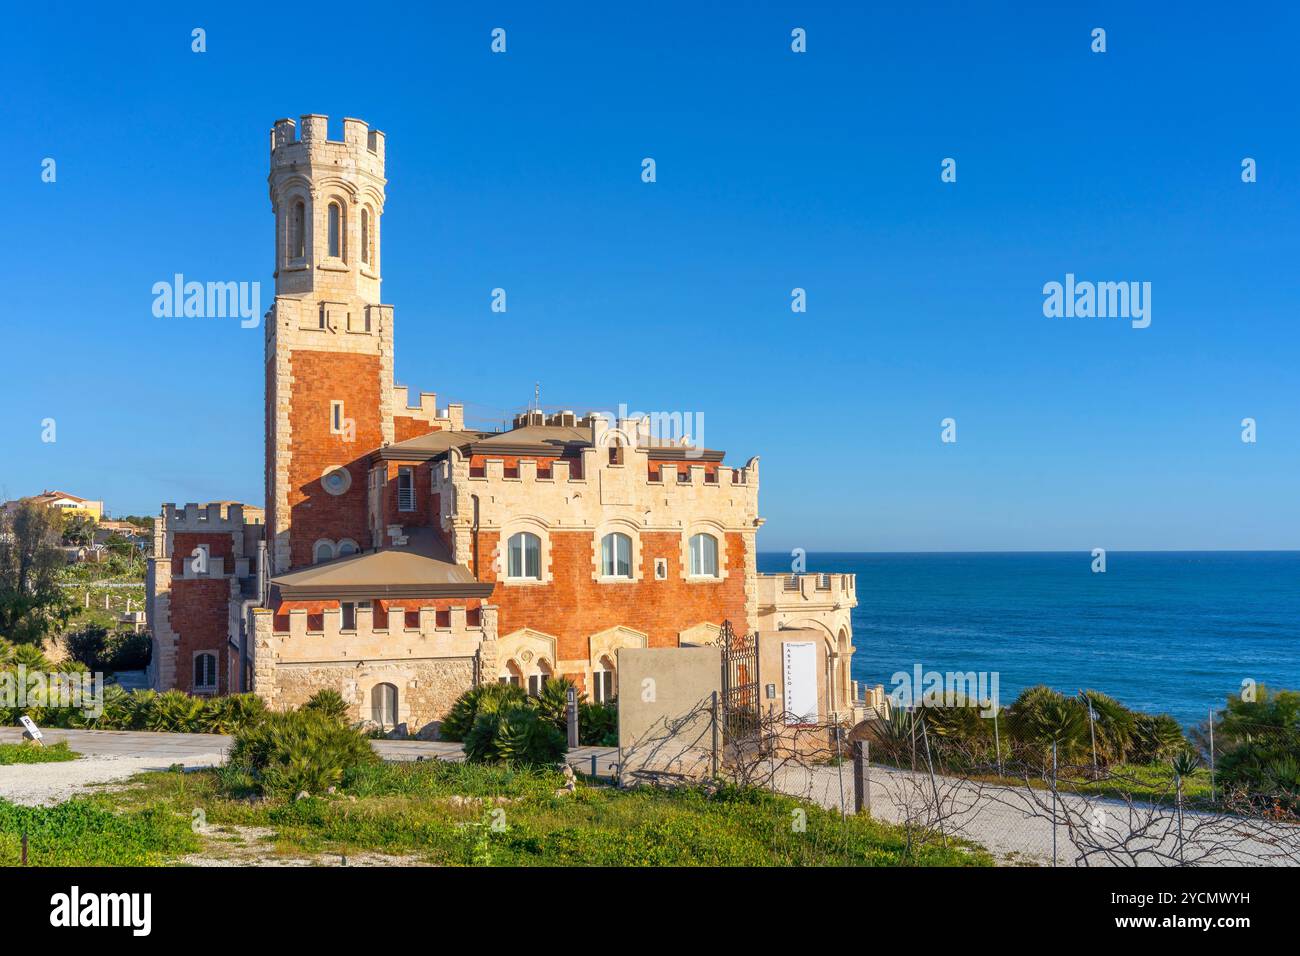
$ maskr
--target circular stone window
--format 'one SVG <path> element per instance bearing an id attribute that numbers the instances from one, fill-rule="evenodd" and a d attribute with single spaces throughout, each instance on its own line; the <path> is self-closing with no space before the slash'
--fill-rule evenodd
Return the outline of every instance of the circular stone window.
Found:
<path id="1" fill-rule="evenodd" d="M 345 467 L 333 466 L 326 469 L 321 478 L 322 484 L 325 490 L 332 495 L 341 495 L 349 489 L 351 484 L 351 474 Z"/>

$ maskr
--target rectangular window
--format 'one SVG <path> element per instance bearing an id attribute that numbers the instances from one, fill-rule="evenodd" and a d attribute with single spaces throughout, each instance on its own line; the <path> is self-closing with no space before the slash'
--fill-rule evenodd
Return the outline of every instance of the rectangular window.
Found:
<path id="1" fill-rule="evenodd" d="M 397 486 L 398 510 L 405 512 L 415 511 L 414 469 L 408 466 L 399 467 Z"/>
<path id="2" fill-rule="evenodd" d="M 597 703 L 606 703 L 613 700 L 613 671 L 599 670 L 594 672 L 594 698 Z"/>
<path id="3" fill-rule="evenodd" d="M 619 533 L 613 533 L 605 536 L 602 540 L 602 571 L 605 577 L 631 578 L 631 539 L 626 535 Z"/>
<path id="4" fill-rule="evenodd" d="M 508 577 L 514 579 L 540 579 L 540 539 L 535 535 L 528 533 L 519 533 L 511 537 L 508 544 Z"/>
<path id="5" fill-rule="evenodd" d="M 343 432 L 343 425 L 344 403 L 341 401 L 332 401 L 330 404 L 330 425 L 331 433 L 335 434 L 339 434 Z"/>
<path id="6" fill-rule="evenodd" d="M 341 602 L 341 630 L 356 630 L 356 613 L 358 609 L 367 609 L 371 608 L 371 601 L 364 601 L 360 602 Z"/>
<path id="7" fill-rule="evenodd" d="M 217 684 L 216 667 L 216 655 L 209 653 L 200 653 L 194 657 L 194 689 L 199 690 L 210 690 L 215 689 Z"/>
<path id="8" fill-rule="evenodd" d="M 528 693 L 532 696 L 540 696 L 547 681 L 547 674 L 535 674 L 528 677 Z"/>

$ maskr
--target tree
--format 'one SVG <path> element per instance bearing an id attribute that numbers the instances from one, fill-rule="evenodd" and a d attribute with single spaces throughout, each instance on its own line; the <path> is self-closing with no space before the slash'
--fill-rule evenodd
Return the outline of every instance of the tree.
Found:
<path id="1" fill-rule="evenodd" d="M 0 637 L 19 644 L 39 644 L 50 631 L 66 623 L 73 612 L 57 582 L 57 571 L 65 563 L 60 544 L 63 530 L 61 516 L 57 510 L 26 499 L 11 510 L 0 512 Z"/>
<path id="2" fill-rule="evenodd" d="M 74 512 L 70 512 L 62 517 L 62 541 L 72 545 L 89 545 L 93 543 L 97 524 L 95 519 L 90 515 Z"/>

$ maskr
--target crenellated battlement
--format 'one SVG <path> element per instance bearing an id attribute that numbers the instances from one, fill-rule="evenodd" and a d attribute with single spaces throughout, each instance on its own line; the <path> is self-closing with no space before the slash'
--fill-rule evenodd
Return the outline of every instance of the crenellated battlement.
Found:
<path id="1" fill-rule="evenodd" d="M 385 135 L 382 131 L 370 129 L 365 121 L 353 118 L 343 118 L 343 141 L 329 140 L 328 135 L 328 117 L 320 114 L 304 114 L 299 123 L 287 118 L 276 120 L 270 132 L 271 160 L 273 168 L 307 162 L 339 163 L 342 159 L 348 159 L 382 179 L 385 160 Z"/>
<path id="2" fill-rule="evenodd" d="M 206 504 L 188 503 L 182 507 L 169 503 L 163 505 L 160 514 L 167 532 L 228 532 L 242 531 L 246 525 L 264 523 L 263 509 L 234 502 L 215 502 Z"/>
<path id="3" fill-rule="evenodd" d="M 394 385 L 392 389 L 393 414 L 417 419 L 452 430 L 462 430 L 464 418 L 463 403 L 448 403 L 443 409 L 437 406 L 437 393 L 420 391 L 417 403 L 412 406 L 408 387 L 404 385 Z"/>
<path id="4" fill-rule="evenodd" d="M 458 477 L 472 482 L 541 483 L 585 483 L 602 480 L 597 475 L 608 472 L 611 477 L 628 475 L 631 480 L 666 494 L 693 489 L 721 489 L 757 493 L 759 480 L 759 458 L 753 457 L 742 467 L 715 465 L 692 459 L 666 460 L 653 458 L 654 449 L 630 449 L 624 463 L 615 464 L 608 462 L 608 449 L 583 448 L 578 459 L 559 458 L 542 462 L 528 457 L 520 457 L 508 468 L 506 456 L 482 455 L 482 463 L 477 466 L 456 450 L 434 466 L 434 483 L 449 483 Z"/>

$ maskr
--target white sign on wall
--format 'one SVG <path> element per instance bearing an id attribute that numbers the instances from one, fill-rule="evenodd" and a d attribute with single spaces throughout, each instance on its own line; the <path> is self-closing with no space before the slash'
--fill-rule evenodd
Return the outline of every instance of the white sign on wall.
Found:
<path id="1" fill-rule="evenodd" d="M 815 642 L 783 642 L 785 724 L 789 725 L 812 724 L 818 722 L 817 675 L 817 651 Z"/>

